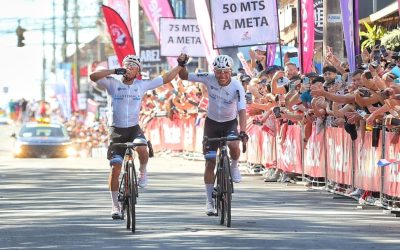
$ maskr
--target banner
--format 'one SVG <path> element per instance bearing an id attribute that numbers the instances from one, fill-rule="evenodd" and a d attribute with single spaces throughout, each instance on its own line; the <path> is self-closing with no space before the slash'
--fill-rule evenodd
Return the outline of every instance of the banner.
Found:
<path id="1" fill-rule="evenodd" d="M 241 63 L 244 70 L 245 70 L 246 74 L 252 77 L 254 76 L 252 71 L 247 62 L 242 52 L 238 52 L 237 55 L 237 56 Z"/>
<path id="2" fill-rule="evenodd" d="M 325 177 L 325 166 L 327 163 L 325 157 L 325 137 L 323 131 L 318 134 L 316 132 L 316 128 L 314 125 L 312 128 L 312 133 L 306 145 L 303 146 L 307 149 L 304 149 L 304 173 L 312 177 Z"/>
<path id="3" fill-rule="evenodd" d="M 119 15 L 120 15 L 127 26 L 128 30 L 130 35 L 132 35 L 132 30 L 130 16 L 129 5 L 128 0 L 108 0 L 108 6 L 117 11 Z"/>
<path id="4" fill-rule="evenodd" d="M 356 54 L 355 48 L 355 44 L 356 38 L 355 40 L 354 19 L 354 0 L 340 0 L 340 5 L 342 16 L 343 31 L 346 49 L 350 72 L 354 72 L 356 68 L 355 56 Z"/>
<path id="5" fill-rule="evenodd" d="M 206 0 L 195 0 L 197 1 L 193 1 L 195 6 L 196 18 L 198 22 L 201 36 L 200 37 L 203 45 L 206 58 L 209 65 L 212 65 L 212 63 L 214 59 L 217 55 L 219 55 L 218 51 L 213 49 L 212 42 L 212 33 L 211 26 L 210 17 L 208 9 L 206 2 Z"/>
<path id="6" fill-rule="evenodd" d="M 314 38 L 316 42 L 322 42 L 323 40 L 323 33 L 324 19 L 323 0 L 314 0 Z"/>
<path id="7" fill-rule="evenodd" d="M 265 68 L 269 68 L 267 67 L 274 65 L 275 60 L 276 56 L 276 50 L 277 44 L 268 44 L 267 47 L 267 56 Z"/>
<path id="8" fill-rule="evenodd" d="M 299 41 L 300 57 L 299 56 L 300 62 L 300 68 L 302 73 L 305 74 L 310 73 L 312 70 L 314 51 L 314 15 L 313 0 L 300 0 L 300 31 L 301 33 L 299 37 Z"/>
<path id="9" fill-rule="evenodd" d="M 130 35 L 130 33 L 125 23 L 121 17 L 116 11 L 111 8 L 107 6 L 103 5 L 102 8 L 103 12 L 107 25 L 111 39 L 113 44 L 114 50 L 118 58 L 120 65 L 122 65 L 123 58 L 127 55 L 131 54 L 135 54 L 134 46 L 133 45 L 133 41 Z"/>
<path id="10" fill-rule="evenodd" d="M 214 38 L 214 46 L 217 48 L 244 46 L 258 44 L 275 43 L 279 43 L 277 8 L 276 5 L 276 0 L 261 0 L 257 1 L 247 0 L 243 1 L 227 0 L 222 0 L 218 1 L 211 1 L 212 23 Z"/>
<path id="11" fill-rule="evenodd" d="M 187 54 L 193 57 L 204 57 L 205 55 L 203 45 L 201 41 L 200 35 L 200 31 L 199 26 L 196 19 L 186 19 L 164 18 L 160 18 L 160 36 L 161 56 L 179 56 L 181 52 Z"/>

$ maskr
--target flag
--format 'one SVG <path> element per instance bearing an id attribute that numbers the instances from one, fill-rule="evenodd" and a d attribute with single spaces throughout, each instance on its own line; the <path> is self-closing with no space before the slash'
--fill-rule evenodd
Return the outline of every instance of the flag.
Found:
<path id="1" fill-rule="evenodd" d="M 354 72 L 356 69 L 356 62 L 355 58 L 356 52 L 356 42 L 357 40 L 355 36 L 355 14 L 354 16 L 355 10 L 355 5 L 354 0 L 340 0 L 340 5 L 342 17 L 342 21 L 344 38 L 346 49 L 350 72 Z"/>
<path id="2" fill-rule="evenodd" d="M 135 55 L 134 45 L 133 44 L 133 40 L 131 36 L 127 26 L 120 15 L 113 9 L 107 6 L 103 5 L 102 8 L 103 12 L 111 39 L 113 44 L 114 50 L 117 56 L 118 60 L 121 66 L 124 57 L 130 54 Z"/>
<path id="3" fill-rule="evenodd" d="M 170 5 L 168 0 L 141 0 L 140 2 L 144 12 L 146 15 L 151 25 L 156 36 L 158 42 L 160 41 L 160 37 L 159 18 L 162 17 L 173 18 L 174 16 Z M 176 65 L 176 57 L 167 57 L 168 64 L 172 67 Z"/>
<path id="4" fill-rule="evenodd" d="M 384 167 L 390 165 L 394 163 L 398 163 L 400 161 L 390 160 L 384 159 L 380 159 L 377 163 L 378 166 L 380 167 Z"/>
<path id="5" fill-rule="evenodd" d="M 119 15 L 120 15 L 127 26 L 128 30 L 132 36 L 132 30 L 130 17 L 129 6 L 128 0 L 108 0 L 108 6 L 117 11 Z"/>
<path id="6" fill-rule="evenodd" d="M 213 49 L 212 40 L 212 33 L 211 28 L 210 15 L 207 7 L 206 0 L 197 0 L 195 1 L 194 1 L 196 16 L 200 30 L 200 34 L 201 34 L 200 38 L 205 50 L 206 58 L 209 65 L 211 66 L 215 57 L 219 55 L 218 51 Z"/>
<path id="7" fill-rule="evenodd" d="M 310 73 L 312 70 L 313 59 L 314 53 L 314 24 L 315 26 L 314 19 L 314 0 L 300 0 L 300 32 L 299 41 L 300 57 L 299 55 L 300 63 L 300 68 L 303 74 Z"/>

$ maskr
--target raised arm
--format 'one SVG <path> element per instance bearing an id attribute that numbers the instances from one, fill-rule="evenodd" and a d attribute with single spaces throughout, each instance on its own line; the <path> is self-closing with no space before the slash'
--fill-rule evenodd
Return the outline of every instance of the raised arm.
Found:
<path id="1" fill-rule="evenodd" d="M 98 70 L 90 74 L 90 79 L 94 82 L 95 82 L 109 75 L 114 74 L 115 70 L 113 69 L 100 69 L 102 70 Z"/>

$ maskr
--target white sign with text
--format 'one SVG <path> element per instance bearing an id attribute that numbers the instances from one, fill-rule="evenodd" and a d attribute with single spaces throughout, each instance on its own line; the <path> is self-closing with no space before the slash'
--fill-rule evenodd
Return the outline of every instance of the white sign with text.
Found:
<path id="1" fill-rule="evenodd" d="M 201 42 L 200 35 L 200 30 L 196 19 L 184 19 L 164 18 L 160 18 L 160 36 L 161 56 L 179 56 L 182 52 L 192 57 L 205 57 L 204 47 Z"/>
<path id="2" fill-rule="evenodd" d="M 277 15 L 276 0 L 220 0 L 216 1 L 211 1 L 212 23 L 214 35 L 214 47 L 217 48 L 243 46 L 271 43 L 278 43 L 279 39 L 278 32 L 278 20 Z"/>

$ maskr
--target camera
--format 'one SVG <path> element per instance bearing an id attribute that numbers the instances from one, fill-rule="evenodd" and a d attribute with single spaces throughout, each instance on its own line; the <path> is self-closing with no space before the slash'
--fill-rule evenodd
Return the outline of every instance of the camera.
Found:
<path id="1" fill-rule="evenodd" d="M 371 96 L 371 92 L 369 90 L 365 89 L 361 88 L 363 89 L 359 89 L 359 93 L 360 92 L 362 97 L 370 97 Z"/>
<path id="2" fill-rule="evenodd" d="M 274 115 L 276 118 L 280 118 L 281 116 L 281 112 L 280 107 L 274 107 L 273 110 Z"/>
<path id="3" fill-rule="evenodd" d="M 365 73 L 366 80 L 367 79 L 369 80 L 373 78 L 372 73 L 368 70 L 367 70 L 363 73 Z"/>

